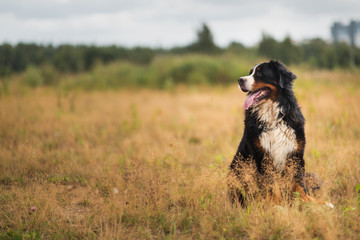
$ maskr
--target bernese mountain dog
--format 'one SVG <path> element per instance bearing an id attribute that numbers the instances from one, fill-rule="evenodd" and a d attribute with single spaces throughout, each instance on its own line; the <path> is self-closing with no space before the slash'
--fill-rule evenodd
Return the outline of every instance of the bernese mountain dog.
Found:
<path id="1" fill-rule="evenodd" d="M 257 65 L 250 70 L 249 76 L 245 76 L 238 79 L 239 88 L 244 92 L 248 92 L 243 106 L 245 110 L 245 126 L 243 136 L 230 167 L 229 180 L 230 194 L 232 201 L 239 201 L 244 207 L 253 199 L 260 196 L 264 199 L 272 199 L 279 205 L 287 195 L 288 201 L 296 197 L 306 202 L 316 202 L 333 208 L 333 204 L 318 200 L 310 196 L 306 184 L 304 153 L 305 144 L 304 117 L 299 107 L 292 88 L 296 76 L 279 61 L 272 60 Z"/>

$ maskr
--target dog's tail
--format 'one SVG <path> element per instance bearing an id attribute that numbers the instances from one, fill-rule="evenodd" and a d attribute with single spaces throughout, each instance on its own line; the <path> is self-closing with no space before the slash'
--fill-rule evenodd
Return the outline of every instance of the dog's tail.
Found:
<path id="1" fill-rule="evenodd" d="M 309 193 L 309 195 L 313 196 L 317 196 L 321 194 L 322 188 L 322 186 L 324 182 L 319 175 L 313 172 L 307 172 L 305 176 L 305 185 Z"/>

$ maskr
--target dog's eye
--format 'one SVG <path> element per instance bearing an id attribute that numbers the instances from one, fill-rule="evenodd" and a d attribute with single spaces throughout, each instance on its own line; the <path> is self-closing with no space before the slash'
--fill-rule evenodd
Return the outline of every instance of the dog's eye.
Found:
<path id="1" fill-rule="evenodd" d="M 260 72 L 256 72 L 256 76 L 261 77 L 262 75 L 262 73 Z"/>

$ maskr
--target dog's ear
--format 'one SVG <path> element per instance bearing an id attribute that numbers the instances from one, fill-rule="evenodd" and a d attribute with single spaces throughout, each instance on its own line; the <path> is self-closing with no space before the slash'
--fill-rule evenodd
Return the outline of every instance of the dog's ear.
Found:
<path id="1" fill-rule="evenodd" d="M 284 64 L 279 61 L 275 60 L 271 60 L 270 63 L 270 64 L 274 69 L 274 70 L 278 72 L 279 76 L 279 84 L 281 88 L 285 88 L 287 85 L 292 84 L 292 82 L 296 79 L 296 75 L 286 68 Z"/>

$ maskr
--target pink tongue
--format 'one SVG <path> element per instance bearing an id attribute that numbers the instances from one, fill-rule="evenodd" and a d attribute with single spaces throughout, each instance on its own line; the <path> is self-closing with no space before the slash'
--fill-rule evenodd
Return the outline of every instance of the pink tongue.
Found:
<path id="1" fill-rule="evenodd" d="M 246 98 L 243 106 L 245 110 L 249 110 L 248 109 L 254 102 L 255 98 L 257 94 L 258 93 L 252 93 L 250 94 L 246 97 Z"/>

